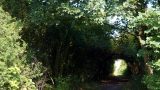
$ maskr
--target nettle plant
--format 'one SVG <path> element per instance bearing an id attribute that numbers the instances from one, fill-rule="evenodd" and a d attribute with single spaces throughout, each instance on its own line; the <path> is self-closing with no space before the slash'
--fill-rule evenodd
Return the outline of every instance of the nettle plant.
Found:
<path id="1" fill-rule="evenodd" d="M 20 32 L 22 28 L 22 24 L 21 22 L 14 19 L 7 13 L 3 10 L 1 6 L 0 7 L 0 89 L 3 90 L 36 90 L 35 83 L 31 80 L 34 78 L 32 74 L 35 72 L 33 68 L 33 71 L 30 64 L 27 64 L 27 59 L 26 44 L 22 41 L 20 35 L 19 37 L 19 32 Z"/>

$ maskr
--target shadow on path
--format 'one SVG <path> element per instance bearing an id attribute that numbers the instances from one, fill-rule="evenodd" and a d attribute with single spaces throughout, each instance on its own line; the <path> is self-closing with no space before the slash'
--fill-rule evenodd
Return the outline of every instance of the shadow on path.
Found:
<path id="1" fill-rule="evenodd" d="M 112 78 L 111 80 L 101 81 L 100 90 L 124 90 L 124 88 L 128 83 L 128 79 L 116 78 Z"/>

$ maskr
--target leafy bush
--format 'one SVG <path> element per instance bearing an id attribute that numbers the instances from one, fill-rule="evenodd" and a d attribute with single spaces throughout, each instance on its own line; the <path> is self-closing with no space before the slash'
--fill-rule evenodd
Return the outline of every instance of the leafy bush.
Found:
<path id="1" fill-rule="evenodd" d="M 80 86 L 80 83 L 82 83 L 78 77 L 76 76 L 68 76 L 64 77 L 60 76 L 56 78 L 55 79 L 55 83 L 56 87 L 55 85 L 55 90 L 79 90 Z"/>
<path id="2" fill-rule="evenodd" d="M 70 87 L 70 77 L 59 77 L 55 79 L 56 81 L 56 90 L 71 90 L 69 89 Z"/>
<path id="3" fill-rule="evenodd" d="M 145 83 L 146 84 L 148 89 L 151 90 L 159 90 L 160 88 L 159 84 L 160 86 L 160 76 L 159 78 L 160 74 L 160 58 L 158 61 L 154 62 L 151 63 L 152 67 L 153 69 L 154 67 L 154 74 L 150 75 L 146 75 L 143 79 L 143 83 Z"/>
<path id="4" fill-rule="evenodd" d="M 145 84 L 141 82 L 142 78 L 142 76 L 140 75 L 136 75 L 138 76 L 133 75 L 131 79 L 130 79 L 128 83 L 127 83 L 123 86 L 123 90 L 149 90 L 147 89 Z"/>
<path id="5" fill-rule="evenodd" d="M 3 90 L 36 90 L 35 84 L 32 79 L 35 77 L 31 76 L 35 73 L 36 73 L 40 75 L 40 71 L 37 73 L 37 70 L 31 69 L 31 65 L 26 63 L 28 62 L 27 61 L 26 44 L 22 41 L 20 35 L 19 37 L 19 32 L 20 32 L 22 28 L 22 24 L 20 21 L 16 21 L 16 19 L 13 19 L 8 13 L 3 10 L 1 6 L 0 7 L 0 89 Z"/>

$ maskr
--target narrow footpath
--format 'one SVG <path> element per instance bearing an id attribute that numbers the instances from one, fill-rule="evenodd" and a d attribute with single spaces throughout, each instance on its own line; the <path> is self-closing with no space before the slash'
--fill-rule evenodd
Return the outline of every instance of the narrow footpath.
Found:
<path id="1" fill-rule="evenodd" d="M 112 79 L 104 81 L 101 81 L 100 90 L 124 90 L 124 88 L 128 83 L 128 79 L 124 79 L 123 77 L 123 79 L 117 78 L 112 78 Z"/>

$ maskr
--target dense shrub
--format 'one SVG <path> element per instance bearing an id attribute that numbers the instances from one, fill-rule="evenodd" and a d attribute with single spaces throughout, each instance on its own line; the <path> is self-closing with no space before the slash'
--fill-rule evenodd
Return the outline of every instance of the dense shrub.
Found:
<path id="1" fill-rule="evenodd" d="M 159 90 L 160 88 L 159 84 L 160 86 L 160 76 L 159 78 L 160 72 L 160 59 L 155 62 L 152 62 L 151 65 L 153 69 L 154 67 L 154 74 L 150 75 L 146 75 L 143 79 L 144 79 L 143 82 L 144 83 L 146 84 L 148 89 L 151 90 Z"/>
<path id="2" fill-rule="evenodd" d="M 27 56 L 26 48 L 26 44 L 22 41 L 20 35 L 19 37 L 19 32 L 20 32 L 22 28 L 22 24 L 20 21 L 16 21 L 16 19 L 14 19 L 6 12 L 0 7 L 0 89 L 3 90 L 36 90 L 35 84 L 32 79 L 35 78 L 35 76 L 32 74 L 38 74 L 36 77 L 40 76 L 40 69 L 39 71 L 34 68 L 31 68 L 32 66 L 26 62 L 30 61 L 28 59 L 27 61 L 28 54 Z"/>
<path id="3" fill-rule="evenodd" d="M 55 89 L 58 90 L 79 90 L 80 87 L 80 83 L 82 83 L 80 79 L 76 76 L 68 76 L 64 77 L 60 76 L 56 78 L 55 79 Z"/>

